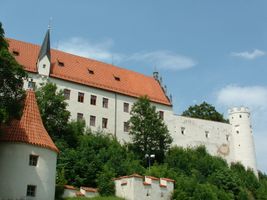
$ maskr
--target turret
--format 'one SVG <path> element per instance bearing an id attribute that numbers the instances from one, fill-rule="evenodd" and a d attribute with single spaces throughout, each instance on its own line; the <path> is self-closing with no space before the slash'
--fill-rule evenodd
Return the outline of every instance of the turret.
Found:
<path id="1" fill-rule="evenodd" d="M 238 162 L 242 164 L 247 168 L 251 168 L 258 177 L 258 174 L 256 164 L 256 158 L 254 142 L 250 119 L 250 112 L 248 108 L 244 107 L 236 108 L 236 107 L 229 110 L 229 119 L 230 123 L 232 126 L 232 136 L 233 154 L 233 159 Z"/>
<path id="2" fill-rule="evenodd" d="M 43 76 L 49 76 L 50 72 L 51 62 L 50 42 L 50 30 L 48 29 L 44 39 L 41 47 L 40 50 L 38 57 L 37 64 L 38 73 Z"/>

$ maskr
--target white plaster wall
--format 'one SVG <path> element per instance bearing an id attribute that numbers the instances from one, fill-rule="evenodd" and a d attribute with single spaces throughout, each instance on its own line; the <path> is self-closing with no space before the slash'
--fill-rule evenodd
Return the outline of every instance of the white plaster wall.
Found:
<path id="1" fill-rule="evenodd" d="M 180 116 L 176 116 L 174 115 L 171 121 L 167 122 L 171 135 L 173 138 L 173 144 L 186 148 L 187 147 L 194 147 L 202 145 L 206 146 L 207 150 L 211 155 L 220 156 L 227 160 L 230 164 L 233 158 L 233 149 L 231 148 L 232 134 L 232 127 L 230 124 L 198 119 Z M 182 135 L 182 129 L 184 129 L 184 133 Z"/>
<path id="2" fill-rule="evenodd" d="M 47 56 L 45 56 L 38 62 L 37 67 L 38 65 L 38 71 L 40 75 L 49 76 L 50 72 L 50 64 L 49 60 Z"/>
<path id="3" fill-rule="evenodd" d="M 250 114 L 248 109 L 243 107 L 239 108 L 234 108 L 230 110 L 229 111 L 229 118 L 233 128 L 233 140 L 234 154 L 234 158 L 235 162 L 240 162 L 247 168 L 251 168 L 257 176 L 256 157 L 254 143 L 253 134 L 250 121 Z"/>
<path id="4" fill-rule="evenodd" d="M 26 197 L 27 185 L 37 185 L 36 193 L 36 197 L 29 199 L 44 200 L 54 200 L 55 189 L 56 167 L 57 155 L 54 151 L 36 146 L 19 143 L 1 143 L 0 148 L 0 199 L 18 199 Z M 39 155 L 38 162 L 37 166 L 29 166 L 29 155 L 34 154 Z"/>

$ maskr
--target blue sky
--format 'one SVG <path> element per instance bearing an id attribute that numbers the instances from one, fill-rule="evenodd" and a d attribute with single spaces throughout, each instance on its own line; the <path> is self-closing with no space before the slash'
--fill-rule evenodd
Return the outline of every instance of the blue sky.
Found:
<path id="1" fill-rule="evenodd" d="M 222 113 L 227 117 L 227 109 L 232 106 L 248 106 L 252 112 L 258 167 L 262 171 L 267 172 L 267 149 L 266 145 L 267 139 L 267 14 L 267 1 L 263 0 L 248 1 L 240 0 L 232 1 L 228 0 L 222 1 L 206 0 L 202 1 L 184 0 L 174 0 L 164 1 L 160 0 L 132 1 L 114 0 L 106 1 L 102 0 L 80 1 L 61 0 L 55 1 L 50 0 L 42 1 L 30 0 L 24 1 L 2 0 L 0 4 L 0 20 L 5 28 L 6 36 L 12 38 L 41 45 L 50 17 L 52 29 L 51 37 L 52 47 L 73 53 L 100 60 L 149 75 L 156 69 L 159 71 L 168 90 L 172 94 L 175 112 L 179 114 L 190 105 L 196 104 L 206 101 L 214 105 Z"/>

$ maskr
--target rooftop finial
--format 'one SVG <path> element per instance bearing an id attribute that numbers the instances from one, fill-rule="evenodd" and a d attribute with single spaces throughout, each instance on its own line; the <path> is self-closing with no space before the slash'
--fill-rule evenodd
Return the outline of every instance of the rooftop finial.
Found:
<path id="1" fill-rule="evenodd" d="M 49 20 L 48 26 L 48 30 L 51 30 L 52 17 L 50 17 Z"/>

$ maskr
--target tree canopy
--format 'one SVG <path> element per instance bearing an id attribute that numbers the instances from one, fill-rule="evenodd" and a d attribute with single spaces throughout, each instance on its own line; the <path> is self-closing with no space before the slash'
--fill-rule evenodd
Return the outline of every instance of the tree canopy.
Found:
<path id="1" fill-rule="evenodd" d="M 172 139 L 166 126 L 156 110 L 156 107 L 151 104 L 147 96 L 139 98 L 137 102 L 135 102 L 132 108 L 131 113 L 131 117 L 129 121 L 130 123 L 130 131 L 129 133 L 132 137 L 133 149 L 140 157 L 144 159 L 146 154 L 150 155 L 153 154 L 155 155 L 155 160 L 159 162 L 163 162 L 165 152 L 169 149 Z"/>
<path id="2" fill-rule="evenodd" d="M 27 73 L 23 69 L 21 65 L 19 65 L 13 56 L 8 49 L 8 43 L 4 37 L 4 30 L 0 21 L 0 123 L 6 122 L 10 119 L 16 117 L 14 118 L 19 118 L 21 111 L 23 103 L 24 94 L 23 85 L 23 80 L 27 77 Z"/>
<path id="3" fill-rule="evenodd" d="M 198 105 L 191 106 L 186 110 L 182 113 L 182 116 L 190 117 L 195 118 L 203 119 L 208 120 L 221 122 L 228 123 L 228 120 L 224 119 L 223 115 L 218 112 L 215 108 L 215 107 L 210 104 L 204 102 Z"/>

